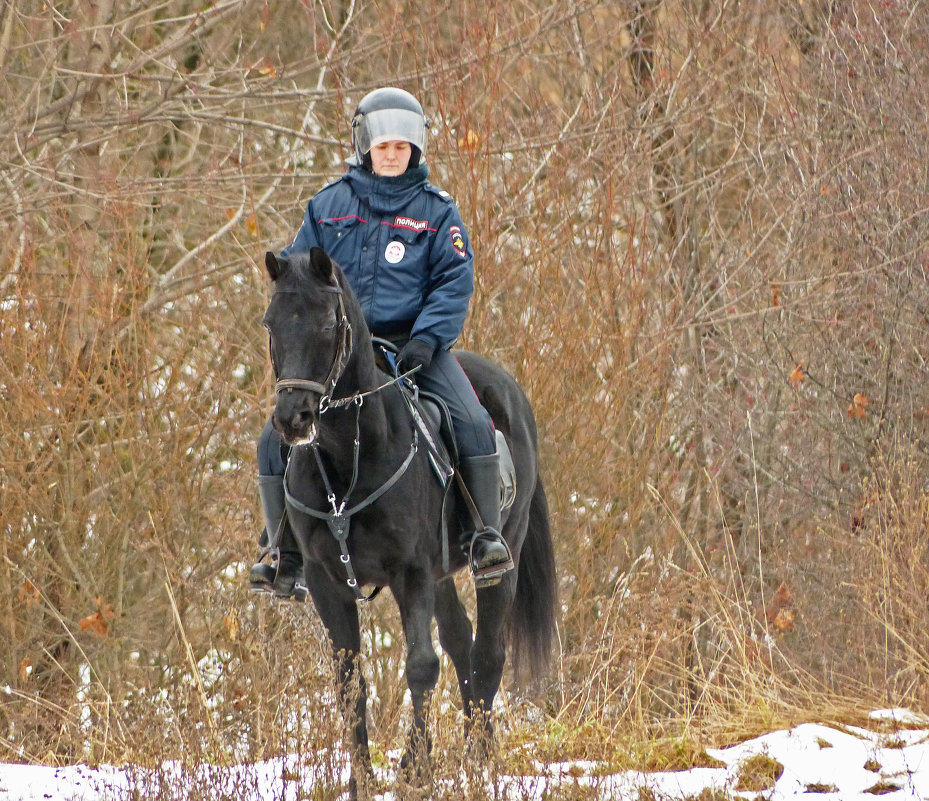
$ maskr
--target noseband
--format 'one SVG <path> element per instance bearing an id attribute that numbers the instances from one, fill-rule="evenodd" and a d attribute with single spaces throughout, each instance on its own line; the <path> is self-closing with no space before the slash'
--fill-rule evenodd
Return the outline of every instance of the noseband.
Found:
<path id="1" fill-rule="evenodd" d="M 276 393 L 280 395 L 285 391 L 290 392 L 295 389 L 309 391 L 320 395 L 320 413 L 324 412 L 328 406 L 336 385 L 344 370 L 352 349 L 352 330 L 345 309 L 341 287 L 326 287 L 323 291 L 331 292 L 336 294 L 338 303 L 337 311 L 339 334 L 338 345 L 328 375 L 322 383 L 308 379 L 294 378 L 277 380 L 275 386 Z"/>

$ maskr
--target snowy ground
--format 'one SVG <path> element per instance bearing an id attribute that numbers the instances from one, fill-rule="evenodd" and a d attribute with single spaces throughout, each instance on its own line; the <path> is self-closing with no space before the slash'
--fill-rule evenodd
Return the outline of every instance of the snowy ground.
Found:
<path id="1" fill-rule="evenodd" d="M 827 801 L 872 800 L 879 795 L 888 801 L 929 799 L 929 720 L 903 710 L 885 710 L 871 714 L 876 726 L 871 729 L 805 723 L 789 730 L 773 732 L 729 748 L 707 751 L 723 766 L 664 773 L 610 773 L 593 761 L 540 766 L 538 776 L 502 777 L 497 784 L 497 799 L 543 799 L 551 795 L 554 785 L 586 787 L 583 797 L 636 801 L 650 796 L 658 801 L 696 798 L 706 787 L 721 791 L 714 797 L 777 800 L 799 798 Z M 134 797 L 146 779 L 139 771 L 126 768 L 74 766 L 61 768 L 0 764 L 0 801 L 106 801 Z M 319 777 L 319 766 L 306 770 L 282 760 L 227 768 L 210 767 L 208 777 L 178 777 L 177 787 L 195 785 L 202 789 L 196 796 L 210 798 L 208 787 L 218 795 L 233 793 L 244 801 L 257 801 L 314 797 L 310 773 Z M 772 790 L 750 791 L 738 787 L 746 759 L 763 754 L 784 766 Z M 166 766 L 159 774 L 161 797 L 171 780 L 172 766 Z M 390 775 L 380 774 L 385 786 L 390 786 Z M 382 801 L 393 801 L 393 793 L 385 793 Z"/>

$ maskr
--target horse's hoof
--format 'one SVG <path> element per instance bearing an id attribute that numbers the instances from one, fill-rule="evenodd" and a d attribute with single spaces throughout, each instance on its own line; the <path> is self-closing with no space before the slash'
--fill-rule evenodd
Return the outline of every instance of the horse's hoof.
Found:
<path id="1" fill-rule="evenodd" d="M 373 770 L 369 768 L 357 768 L 357 774 L 353 773 L 349 780 L 349 797 L 350 801 L 370 801 L 375 795 L 377 791 L 375 776 Z"/>
<path id="2" fill-rule="evenodd" d="M 478 764 L 486 763 L 495 758 L 496 754 L 496 745 L 492 736 L 479 736 L 469 740 L 467 744 L 467 752 L 469 759 Z"/>
<path id="3" fill-rule="evenodd" d="M 404 755 L 401 764 L 400 776 L 402 783 L 412 790 L 423 793 L 423 798 L 430 797 L 434 776 L 434 767 L 431 759 L 424 759 L 406 760 L 407 755 Z"/>
<path id="4" fill-rule="evenodd" d="M 469 760 L 480 763 L 493 759 L 497 754 L 497 743 L 493 728 L 491 715 L 484 712 L 482 706 L 478 708 L 472 708 L 468 728 L 466 734 L 466 750 Z"/>
<path id="5" fill-rule="evenodd" d="M 431 757 L 432 745 L 431 736 L 412 736 L 401 759 L 400 766 L 400 774 L 403 780 L 409 787 L 421 790 L 432 787 L 434 775 L 434 765 Z"/>

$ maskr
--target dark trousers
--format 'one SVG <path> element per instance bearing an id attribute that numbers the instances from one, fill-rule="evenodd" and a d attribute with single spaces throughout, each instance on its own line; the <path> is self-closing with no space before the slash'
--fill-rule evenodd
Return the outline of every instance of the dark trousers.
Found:
<path id="1" fill-rule="evenodd" d="M 439 396 L 448 406 L 458 445 L 459 455 L 463 458 L 495 454 L 496 446 L 493 424 L 489 414 L 480 403 L 466 375 L 453 354 L 445 349 L 436 352 L 428 368 L 417 372 L 416 379 L 418 385 L 422 390 Z M 260 475 L 283 475 L 290 448 L 283 443 L 269 420 L 261 433 L 258 443 L 258 463 Z"/>

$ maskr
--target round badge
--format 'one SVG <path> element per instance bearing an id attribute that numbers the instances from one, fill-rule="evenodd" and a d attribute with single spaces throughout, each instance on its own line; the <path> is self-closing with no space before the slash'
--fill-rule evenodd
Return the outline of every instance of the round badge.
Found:
<path id="1" fill-rule="evenodd" d="M 400 242 L 394 241 L 387 245 L 385 253 L 385 258 L 388 263 L 393 264 L 399 263 L 403 258 L 405 254 L 405 246 Z"/>

